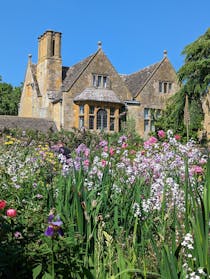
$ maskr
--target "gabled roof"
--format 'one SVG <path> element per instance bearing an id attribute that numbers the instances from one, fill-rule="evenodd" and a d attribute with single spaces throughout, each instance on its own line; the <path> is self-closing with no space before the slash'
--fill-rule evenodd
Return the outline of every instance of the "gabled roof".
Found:
<path id="1" fill-rule="evenodd" d="M 126 85 L 130 91 L 133 97 L 135 97 L 140 90 L 148 80 L 151 76 L 160 63 L 156 63 L 141 70 L 135 73 L 128 75 L 121 75 Z"/>
<path id="2" fill-rule="evenodd" d="M 129 90 L 134 98 L 139 94 L 144 87 L 149 81 L 160 66 L 166 58 L 165 56 L 161 61 L 147 67 L 135 73 L 128 75 L 121 75 L 121 76 Z"/>
<path id="3" fill-rule="evenodd" d="M 40 92 L 36 76 L 36 67 L 38 67 L 34 64 L 30 64 L 31 71 L 32 75 L 34 88 L 37 93 L 37 96 L 40 97 L 42 96 Z"/>
<path id="4" fill-rule="evenodd" d="M 74 98 L 74 101 L 90 101 L 105 102 L 118 103 L 122 103 L 113 91 L 109 89 L 99 88 L 89 87 L 91 88 L 86 88 L 83 92 Z"/>
<path id="5" fill-rule="evenodd" d="M 80 76 L 92 60 L 95 57 L 99 50 L 96 50 L 98 51 L 83 60 L 70 67 L 63 67 L 62 70 L 62 74 L 63 82 L 60 91 L 56 94 L 55 95 L 54 100 L 51 102 L 55 103 L 62 99 L 63 92 L 67 92 L 72 86 Z"/>
<path id="6" fill-rule="evenodd" d="M 127 75 L 128 74 L 119 74 L 119 75 L 122 79 L 129 90 L 130 91 L 133 98 L 137 97 L 138 95 L 144 87 L 149 81 L 160 66 L 167 58 L 166 55 L 161 61 L 147 67 L 138 71 L 138 72 Z M 62 70 L 63 82 L 60 91 L 55 94 L 54 95 L 54 100 L 51 102 L 56 102 L 62 99 L 62 96 L 63 92 L 66 92 L 70 90 L 70 89 L 77 80 L 88 66 L 97 54 L 101 49 L 100 47 L 96 52 L 83 60 L 70 67 L 63 67 Z"/>
<path id="7" fill-rule="evenodd" d="M 96 55 L 98 52 L 97 50 L 97 52 L 93 54 L 76 64 L 70 67 L 69 67 L 62 85 L 61 90 L 67 92 L 65 91 L 69 91 L 69 90 L 74 83 L 80 76 L 82 73 L 86 68 L 92 60 Z"/>

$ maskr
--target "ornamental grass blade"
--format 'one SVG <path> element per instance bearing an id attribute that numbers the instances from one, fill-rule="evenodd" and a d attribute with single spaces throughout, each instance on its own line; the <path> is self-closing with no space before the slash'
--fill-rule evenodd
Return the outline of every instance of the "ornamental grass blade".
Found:
<path id="1" fill-rule="evenodd" d="M 37 266 L 32 270 L 33 278 L 34 279 L 36 279 L 38 277 L 42 270 L 42 264 L 41 264 Z"/>
<path id="2" fill-rule="evenodd" d="M 163 262 L 162 264 L 164 268 L 161 271 L 161 275 L 163 275 L 163 278 L 172 279 L 178 279 L 177 268 L 177 263 L 176 258 L 175 256 L 171 254 L 167 245 L 164 245 L 163 248 Z"/>

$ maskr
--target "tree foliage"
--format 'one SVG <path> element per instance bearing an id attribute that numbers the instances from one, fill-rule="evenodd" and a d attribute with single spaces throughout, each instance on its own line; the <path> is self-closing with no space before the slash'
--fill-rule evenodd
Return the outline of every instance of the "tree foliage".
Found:
<path id="1" fill-rule="evenodd" d="M 3 82 L 1 76 L 0 77 L 0 115 L 17 115 L 18 113 L 18 106 L 20 101 L 21 93 L 21 86 L 19 87 L 14 87 L 10 84 Z"/>
<path id="2" fill-rule="evenodd" d="M 200 36 L 196 41 L 189 45 L 185 47 L 182 53 L 185 57 L 185 63 L 178 72 L 178 78 L 183 84 L 183 90 L 193 99 L 197 99 L 202 97 L 207 94 L 210 83 L 210 27 L 204 35 Z"/>
<path id="3" fill-rule="evenodd" d="M 181 67 L 177 73 L 178 79 L 181 85 L 181 89 L 173 96 L 169 100 L 167 107 L 161 118 L 157 121 L 156 126 L 157 128 L 168 129 L 172 129 L 177 132 L 181 133 L 184 137 L 186 134 L 186 130 L 184 124 L 184 111 L 186 95 L 188 96 L 189 104 L 189 110 L 190 120 L 189 125 L 190 133 L 190 137 L 196 137 L 198 130 L 202 129 L 202 123 L 204 114 L 202 108 L 202 102 L 206 95 L 209 91 L 210 81 L 210 27 L 204 35 L 200 36 L 196 41 L 186 46 L 182 52 L 183 55 L 185 55 L 185 64 Z"/>

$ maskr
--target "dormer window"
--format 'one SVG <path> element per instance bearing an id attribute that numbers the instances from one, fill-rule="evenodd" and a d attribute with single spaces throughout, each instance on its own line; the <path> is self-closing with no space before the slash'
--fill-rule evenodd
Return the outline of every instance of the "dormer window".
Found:
<path id="1" fill-rule="evenodd" d="M 93 85 L 94 87 L 103 88 L 107 88 L 107 79 L 108 79 L 106 75 L 103 75 L 93 74 Z"/>

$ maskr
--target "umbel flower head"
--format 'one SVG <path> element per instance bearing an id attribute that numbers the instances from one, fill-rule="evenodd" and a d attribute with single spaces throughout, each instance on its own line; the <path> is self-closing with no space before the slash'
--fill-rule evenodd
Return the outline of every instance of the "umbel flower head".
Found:
<path id="1" fill-rule="evenodd" d="M 52 237 L 56 236 L 57 235 L 63 236 L 64 235 L 63 231 L 61 227 L 63 223 L 60 219 L 60 217 L 58 215 L 56 216 L 53 214 L 51 212 L 48 218 L 48 226 L 46 230 L 45 231 L 45 236 Z"/>

